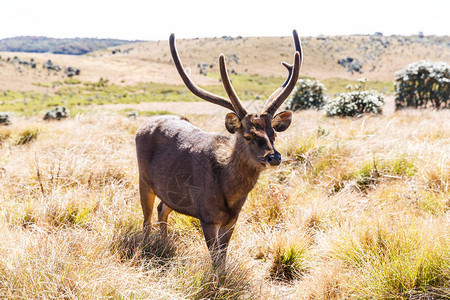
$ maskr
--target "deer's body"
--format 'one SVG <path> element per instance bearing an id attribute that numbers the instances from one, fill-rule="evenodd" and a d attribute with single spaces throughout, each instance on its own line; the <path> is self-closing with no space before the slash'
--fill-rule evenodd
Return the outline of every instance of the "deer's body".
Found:
<path id="1" fill-rule="evenodd" d="M 138 161 L 140 176 L 140 183 L 150 187 L 156 196 L 169 207 L 178 212 L 200 219 L 207 223 L 224 225 L 236 218 L 248 194 L 255 184 L 263 168 L 258 166 L 248 167 L 251 163 L 240 148 L 238 142 L 235 138 L 218 134 L 206 132 L 194 126 L 187 121 L 175 116 L 161 116 L 151 118 L 141 126 L 136 135 L 136 143 L 143 146 L 138 151 Z M 150 220 L 145 220 L 149 224 Z"/>
<path id="2" fill-rule="evenodd" d="M 184 119 L 174 116 L 166 116 L 152 117 L 140 127 L 136 135 L 136 145 L 139 170 L 139 184 L 140 198 L 144 216 L 144 230 L 149 229 L 155 196 L 162 200 L 158 206 L 158 219 L 163 237 L 167 235 L 167 224 L 168 214 L 173 210 L 199 219 L 204 233 L 207 244 L 214 262 L 222 265 L 225 261 L 227 247 L 240 212 L 248 194 L 256 183 L 261 171 L 270 166 L 278 166 L 281 162 L 281 154 L 274 149 L 275 131 L 281 132 L 287 129 L 291 123 L 292 113 L 288 111 L 274 114 L 294 88 L 298 78 L 301 62 L 301 46 L 296 31 L 294 31 L 294 42 L 296 50 L 293 65 L 282 63 L 290 71 L 286 82 L 270 96 L 260 115 L 247 113 L 235 92 L 228 77 L 223 53 L 219 57 L 221 78 L 229 99 L 209 93 L 195 85 L 186 73 L 182 65 L 176 49 L 174 34 L 169 40 L 172 57 L 179 74 L 186 85 L 195 95 L 207 101 L 223 106 L 232 111 L 226 115 L 225 127 L 233 136 L 228 136 L 206 132 L 194 126 Z"/>

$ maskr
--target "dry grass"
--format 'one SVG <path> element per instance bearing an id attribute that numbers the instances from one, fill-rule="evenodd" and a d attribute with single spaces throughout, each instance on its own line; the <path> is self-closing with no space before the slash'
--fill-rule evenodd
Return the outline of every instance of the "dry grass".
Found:
<path id="1" fill-rule="evenodd" d="M 114 115 L 95 113 L 57 122 L 20 119 L 11 126 L 0 128 L 0 251 L 0 298 L 60 298 L 230 299 L 432 299 L 443 299 L 450 296 L 450 193 L 449 189 L 450 161 L 449 111 L 405 111 L 386 116 L 366 116 L 355 119 L 326 118 L 318 112 L 307 111 L 295 114 L 292 128 L 280 135 L 277 144 L 286 161 L 278 168 L 265 172 L 245 204 L 230 245 L 228 269 L 219 275 L 212 272 L 208 254 L 198 221 L 175 213 L 169 219 L 171 239 L 162 242 L 156 232 L 145 238 L 141 231 L 141 213 L 137 189 L 137 168 L 135 160 L 134 133 L 144 117 L 133 120 Z M 223 130 L 222 115 L 207 118 L 193 115 L 190 121 L 207 130 Z M 17 142 L 31 133 L 33 137 L 24 142 Z"/>

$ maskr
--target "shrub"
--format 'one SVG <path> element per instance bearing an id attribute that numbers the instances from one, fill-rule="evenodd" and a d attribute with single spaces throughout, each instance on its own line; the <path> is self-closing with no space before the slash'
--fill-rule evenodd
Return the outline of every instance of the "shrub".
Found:
<path id="1" fill-rule="evenodd" d="M 47 112 L 44 117 L 44 120 L 60 120 L 63 118 L 67 118 L 69 115 L 69 111 L 66 107 L 62 106 L 57 106 L 53 109 L 48 111 Z"/>
<path id="2" fill-rule="evenodd" d="M 325 111 L 328 116 L 355 116 L 367 113 L 382 114 L 382 107 L 384 103 L 384 95 L 374 90 L 365 90 L 365 79 L 359 79 L 360 84 L 354 87 L 355 91 L 345 93 L 341 93 L 334 99 L 328 101 L 324 108 Z M 353 89 L 353 86 L 348 86 L 347 89 Z"/>
<path id="3" fill-rule="evenodd" d="M 328 98 L 327 91 L 324 85 L 320 81 L 316 80 L 304 79 L 300 79 L 297 83 L 296 87 L 293 93 L 291 99 L 287 103 L 287 109 L 294 111 L 299 110 L 312 109 L 310 108 L 318 109 L 322 108 Z"/>
<path id="4" fill-rule="evenodd" d="M 11 114 L 5 113 L 0 113 L 0 125 L 9 125 L 11 124 L 10 115 Z"/>
<path id="5" fill-rule="evenodd" d="M 450 66 L 444 62 L 438 62 L 420 61 L 408 65 L 404 70 L 401 70 L 396 73 L 395 90 L 396 100 L 395 98 L 396 109 L 401 109 L 407 107 L 426 107 L 430 106 L 436 108 L 444 108 L 448 107 L 448 103 L 450 92 Z"/>

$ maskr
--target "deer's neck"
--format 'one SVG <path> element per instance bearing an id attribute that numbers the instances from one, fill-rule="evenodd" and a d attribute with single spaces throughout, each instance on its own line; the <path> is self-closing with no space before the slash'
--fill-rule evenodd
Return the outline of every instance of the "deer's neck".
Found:
<path id="1" fill-rule="evenodd" d="M 229 155 L 227 155 L 226 163 L 223 166 L 221 179 L 223 186 L 224 195 L 231 209 L 233 207 L 240 209 L 244 203 L 249 192 L 252 190 L 256 183 L 262 170 L 262 168 L 256 165 L 249 159 L 249 155 L 240 144 L 243 142 L 233 138 L 230 142 Z"/>

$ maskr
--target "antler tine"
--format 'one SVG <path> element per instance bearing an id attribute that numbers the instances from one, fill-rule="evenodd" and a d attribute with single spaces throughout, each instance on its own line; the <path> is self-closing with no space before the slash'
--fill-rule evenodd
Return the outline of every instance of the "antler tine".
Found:
<path id="1" fill-rule="evenodd" d="M 219 59 L 220 72 L 222 81 L 223 84 L 227 94 L 229 97 L 237 115 L 241 119 L 247 115 L 247 111 L 245 107 L 241 102 L 234 89 L 229 78 L 226 66 L 224 54 L 220 54 Z"/>
<path id="2" fill-rule="evenodd" d="M 299 63 L 297 73 L 297 75 L 295 71 L 296 65 L 296 59 L 294 56 L 294 63 L 295 64 L 291 65 L 283 61 L 282 64 L 284 66 L 288 69 L 289 75 L 285 82 L 273 93 L 271 95 L 266 102 L 263 109 L 263 113 L 270 113 L 273 115 L 276 111 L 286 99 L 295 87 L 298 79 L 298 75 L 300 70 L 303 58 L 302 48 L 301 43 L 296 30 L 293 30 L 293 36 L 295 48 L 296 52 L 295 55 L 299 54 Z M 294 79 L 292 83 L 291 79 Z"/>
<path id="3" fill-rule="evenodd" d="M 282 91 L 289 81 L 291 77 L 292 73 L 293 65 L 290 64 L 284 61 L 282 61 L 282 65 L 286 67 L 289 73 L 287 78 L 283 84 L 276 90 L 271 94 L 267 100 L 264 105 L 264 107 L 268 106 L 279 94 Z"/>
<path id="4" fill-rule="evenodd" d="M 175 35 L 172 33 L 170 36 L 169 41 L 170 49 L 173 60 L 179 74 L 187 88 L 195 95 L 202 99 L 212 103 L 217 104 L 226 108 L 232 111 L 236 112 L 236 111 L 232 104 L 229 100 L 225 98 L 211 93 L 199 87 L 190 79 L 185 70 L 182 64 L 179 56 L 177 50 L 175 43 Z"/>

